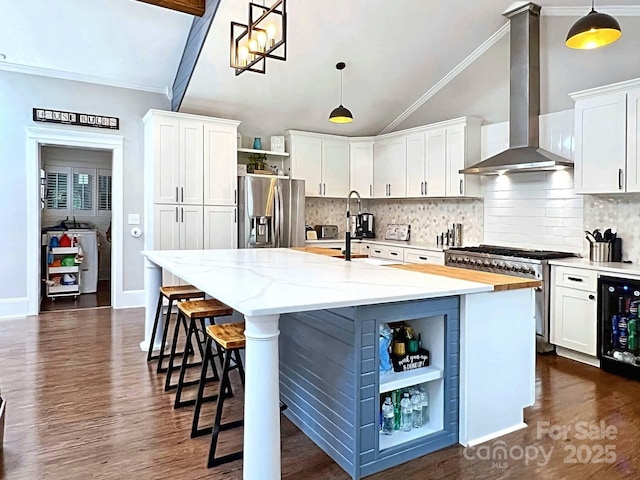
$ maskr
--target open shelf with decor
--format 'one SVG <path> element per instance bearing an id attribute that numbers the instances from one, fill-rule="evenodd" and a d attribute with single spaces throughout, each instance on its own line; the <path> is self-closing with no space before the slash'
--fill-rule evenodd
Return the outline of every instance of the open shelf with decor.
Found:
<path id="1" fill-rule="evenodd" d="M 285 152 L 278 152 L 274 151 L 260 150 L 248 148 L 237 148 L 238 152 L 242 153 L 253 154 L 261 154 L 274 156 L 287 157 L 289 156 L 289 153 Z"/>

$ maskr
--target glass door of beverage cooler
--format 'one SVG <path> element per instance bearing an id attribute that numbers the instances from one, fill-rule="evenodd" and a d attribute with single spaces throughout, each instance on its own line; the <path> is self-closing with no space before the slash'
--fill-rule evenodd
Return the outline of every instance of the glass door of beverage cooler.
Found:
<path id="1" fill-rule="evenodd" d="M 640 303 L 640 281 L 608 277 L 600 277 L 598 281 L 598 310 L 599 326 L 598 337 L 599 353 L 602 369 L 614 373 L 637 379 L 640 379 L 640 353 L 638 333 L 640 333 L 638 314 Z"/>

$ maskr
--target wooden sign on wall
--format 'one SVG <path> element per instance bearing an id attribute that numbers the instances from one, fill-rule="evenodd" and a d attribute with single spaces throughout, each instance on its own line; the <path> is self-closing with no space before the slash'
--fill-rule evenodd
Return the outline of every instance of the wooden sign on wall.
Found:
<path id="1" fill-rule="evenodd" d="M 33 108 L 33 121 L 73 125 L 100 128 L 119 130 L 119 118 L 115 117 L 81 113 L 46 109 L 42 108 Z"/>

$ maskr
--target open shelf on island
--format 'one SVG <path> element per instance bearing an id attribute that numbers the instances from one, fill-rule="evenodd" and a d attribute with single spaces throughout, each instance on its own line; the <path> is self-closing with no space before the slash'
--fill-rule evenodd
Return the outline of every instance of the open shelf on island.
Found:
<path id="1" fill-rule="evenodd" d="M 394 431 L 393 435 L 387 435 L 379 434 L 379 450 L 381 451 L 425 436 L 439 431 L 440 429 L 435 428 L 431 423 L 429 423 L 419 428 L 412 428 L 410 431 L 406 432 L 400 430 Z"/>
<path id="2" fill-rule="evenodd" d="M 261 154 L 277 156 L 288 157 L 290 153 L 284 152 L 279 152 L 262 150 L 246 148 L 238 148 L 237 151 L 239 152 L 252 154 Z"/>
<path id="3" fill-rule="evenodd" d="M 443 369 L 430 366 L 403 372 L 398 372 L 380 373 L 380 394 L 410 386 L 419 384 L 443 378 Z"/>

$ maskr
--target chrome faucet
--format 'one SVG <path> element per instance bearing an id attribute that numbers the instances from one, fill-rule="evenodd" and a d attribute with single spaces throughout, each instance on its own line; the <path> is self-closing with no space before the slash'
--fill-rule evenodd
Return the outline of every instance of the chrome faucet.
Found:
<path id="1" fill-rule="evenodd" d="M 345 260 L 350 262 L 351 258 L 351 239 L 350 202 L 352 195 L 356 194 L 355 195 L 357 199 L 358 209 L 358 214 L 362 213 L 361 212 L 361 196 L 355 189 L 349 192 L 347 199 L 346 222 L 345 247 Z"/>

